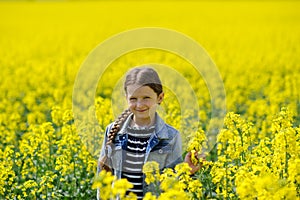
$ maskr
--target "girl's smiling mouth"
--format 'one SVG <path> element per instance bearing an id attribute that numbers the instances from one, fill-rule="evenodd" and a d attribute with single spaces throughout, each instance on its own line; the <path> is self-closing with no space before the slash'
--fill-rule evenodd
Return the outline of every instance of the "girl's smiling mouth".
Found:
<path id="1" fill-rule="evenodd" d="M 138 112 L 144 112 L 148 110 L 146 109 L 142 109 L 144 110 L 135 110 Z"/>

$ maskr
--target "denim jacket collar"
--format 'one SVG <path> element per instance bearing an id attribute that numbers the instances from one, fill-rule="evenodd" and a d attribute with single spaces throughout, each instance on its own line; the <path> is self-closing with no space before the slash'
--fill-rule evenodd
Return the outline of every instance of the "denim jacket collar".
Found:
<path id="1" fill-rule="evenodd" d="M 159 139 L 168 139 L 168 136 L 167 131 L 162 131 L 162 130 L 164 127 L 165 123 L 157 113 L 155 113 L 155 133 Z M 126 128 L 128 127 L 131 120 L 130 120 L 133 115 L 133 113 L 128 116 L 123 125 L 118 133 L 120 135 L 126 134 Z"/>

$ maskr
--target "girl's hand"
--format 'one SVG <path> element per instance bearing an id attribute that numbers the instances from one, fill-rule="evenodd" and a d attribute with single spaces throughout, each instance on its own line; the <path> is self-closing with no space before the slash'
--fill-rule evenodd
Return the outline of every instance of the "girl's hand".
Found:
<path id="1" fill-rule="evenodd" d="M 197 165 L 193 164 L 191 157 L 192 157 L 192 153 L 190 152 L 188 152 L 185 157 L 184 161 L 191 167 L 191 174 L 193 174 L 199 170 L 202 166 L 202 162 L 199 162 Z M 203 160 L 204 162 L 205 160 L 205 156 L 206 155 L 202 154 L 199 156 L 197 152 L 195 152 L 195 157 L 199 159 L 202 158 Z"/>

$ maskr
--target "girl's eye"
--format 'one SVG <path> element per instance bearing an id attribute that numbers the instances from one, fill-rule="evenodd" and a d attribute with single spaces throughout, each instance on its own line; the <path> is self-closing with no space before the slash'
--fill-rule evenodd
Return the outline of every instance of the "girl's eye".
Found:
<path id="1" fill-rule="evenodd" d="M 144 97 L 144 99 L 150 99 L 150 97 Z"/>
<path id="2" fill-rule="evenodd" d="M 136 101 L 136 98 L 133 98 L 133 97 L 128 100 L 132 101 Z"/>

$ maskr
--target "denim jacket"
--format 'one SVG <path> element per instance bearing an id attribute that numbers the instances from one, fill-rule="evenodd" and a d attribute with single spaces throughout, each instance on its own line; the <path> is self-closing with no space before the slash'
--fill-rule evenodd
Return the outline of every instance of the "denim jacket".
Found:
<path id="1" fill-rule="evenodd" d="M 174 168 L 176 164 L 181 163 L 182 161 L 182 147 L 180 135 L 178 131 L 171 126 L 165 123 L 156 112 L 155 119 L 155 132 L 151 136 L 148 143 L 146 150 L 144 164 L 148 161 L 156 161 L 159 165 L 161 170 L 165 168 Z M 113 170 L 114 175 L 119 179 L 121 178 L 122 168 L 126 151 L 127 141 L 128 137 L 126 133 L 126 129 L 129 124 L 132 113 L 125 121 L 119 132 L 115 135 L 114 143 L 112 146 L 112 151 L 108 153 L 108 162 L 110 166 Z M 105 155 L 105 145 L 107 140 L 107 136 L 111 127 L 112 127 L 113 123 L 107 126 L 103 143 L 102 148 L 99 159 Z M 144 184 L 144 195 L 147 191 L 147 187 Z M 100 171 L 99 166 L 98 164 L 97 173 L 101 172 Z M 96 198 L 99 199 L 99 190 Z"/>

